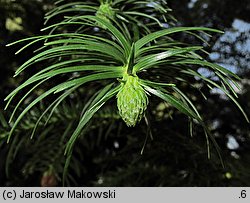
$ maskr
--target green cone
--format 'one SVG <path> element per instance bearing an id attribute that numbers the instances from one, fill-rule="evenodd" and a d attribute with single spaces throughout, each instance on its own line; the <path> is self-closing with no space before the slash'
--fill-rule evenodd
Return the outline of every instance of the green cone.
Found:
<path id="1" fill-rule="evenodd" d="M 102 3 L 99 8 L 97 12 L 96 11 L 96 16 L 105 20 L 109 22 L 111 21 L 108 19 L 114 19 L 115 15 L 115 13 L 111 6 L 109 5 L 111 4 L 106 3 Z"/>
<path id="2" fill-rule="evenodd" d="M 129 127 L 133 126 L 134 127 L 142 118 L 143 117 L 148 104 L 148 98 L 145 91 L 142 87 L 139 82 L 139 78 L 136 76 L 127 75 L 127 76 L 123 78 L 125 80 L 120 91 L 118 92 L 117 97 L 117 104 L 119 111 L 119 113 L 121 117 Z"/>

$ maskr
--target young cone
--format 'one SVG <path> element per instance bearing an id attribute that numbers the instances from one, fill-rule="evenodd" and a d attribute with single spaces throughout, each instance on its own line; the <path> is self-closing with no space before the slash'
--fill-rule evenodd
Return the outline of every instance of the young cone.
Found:
<path id="1" fill-rule="evenodd" d="M 114 19 L 115 15 L 115 13 L 111 6 L 109 5 L 111 4 L 106 3 L 102 3 L 99 8 L 97 12 L 96 11 L 96 16 L 105 20 L 109 22 L 111 21 L 108 19 Z"/>
<path id="2" fill-rule="evenodd" d="M 143 117 L 148 104 L 148 98 L 145 91 L 139 82 L 139 78 L 137 76 L 127 75 L 123 78 L 124 82 L 120 91 L 118 92 L 117 97 L 117 104 L 121 118 L 124 120 L 128 127 L 134 127 L 142 118 Z"/>

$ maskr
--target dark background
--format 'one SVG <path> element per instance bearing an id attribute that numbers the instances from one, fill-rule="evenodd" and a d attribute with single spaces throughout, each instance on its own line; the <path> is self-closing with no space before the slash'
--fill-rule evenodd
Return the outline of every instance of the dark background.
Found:
<path id="1" fill-rule="evenodd" d="M 208 100 L 204 100 L 195 92 L 190 92 L 203 115 L 221 149 L 221 153 L 225 164 L 224 169 L 213 147 L 212 148 L 212 157 L 208 161 L 205 138 L 200 128 L 195 129 L 194 138 L 189 137 L 186 117 L 173 109 L 165 106 L 158 100 L 154 99 L 149 109 L 152 122 L 151 128 L 154 139 L 148 141 L 143 155 L 139 155 L 147 132 L 144 123 L 132 129 L 126 127 L 114 113 L 112 119 L 105 117 L 115 105 L 110 103 L 105 115 L 99 114 L 90 125 L 91 127 L 84 137 L 80 139 L 75 147 L 73 164 L 69 171 L 70 176 L 67 183 L 73 186 L 250 186 L 250 133 L 249 125 L 244 119 L 236 107 L 227 99 L 217 91 L 207 89 Z M 30 114 L 21 126 L 15 143 L 6 144 L 6 135 L 10 127 L 4 121 L 9 117 L 11 109 L 3 112 L 5 97 L 29 75 L 23 75 L 17 78 L 12 77 L 16 68 L 31 56 L 32 52 L 28 50 L 19 55 L 14 55 L 16 47 L 5 48 L 5 45 L 13 41 L 26 37 L 40 34 L 40 30 L 43 26 L 43 15 L 52 7 L 51 1 L 45 0 L 41 1 L 31 0 L 16 1 L 0 0 L 0 108 L 1 118 L 0 145 L 0 186 L 39 186 L 44 178 L 44 172 L 48 171 L 48 165 L 56 165 L 55 170 L 51 175 L 52 185 L 61 185 L 62 168 L 65 161 L 62 155 L 63 143 L 59 144 L 58 139 L 54 139 L 55 135 L 63 133 L 68 122 L 74 120 L 78 111 L 75 105 L 67 105 L 69 110 L 67 116 L 61 114 L 56 117 L 49 135 L 40 143 L 28 139 L 28 135 L 36 116 Z M 241 83 L 242 89 L 239 93 L 239 102 L 250 116 L 250 68 L 249 64 L 250 54 L 250 0 L 244 0 L 183 0 L 173 1 L 169 0 L 168 4 L 173 10 L 173 14 L 178 20 L 177 26 L 204 26 L 216 28 L 226 32 L 221 35 L 215 35 L 209 39 L 210 46 L 205 49 L 212 53 L 206 58 L 220 64 L 243 77 Z M 189 43 L 195 43 L 195 39 L 185 36 L 180 36 L 180 40 L 189 40 Z M 41 129 L 38 133 L 42 134 L 45 129 Z M 97 125 L 95 121 L 103 121 Z M 42 107 L 36 111 L 42 112 Z M 65 107 L 60 110 L 65 112 Z"/>

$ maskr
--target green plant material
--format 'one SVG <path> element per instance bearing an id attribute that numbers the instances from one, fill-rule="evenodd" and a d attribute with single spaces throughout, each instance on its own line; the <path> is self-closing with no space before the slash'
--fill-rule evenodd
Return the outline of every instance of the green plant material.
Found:
<path id="1" fill-rule="evenodd" d="M 87 123 L 88 123 L 97 111 L 110 99 L 116 95 L 120 88 L 120 86 L 115 86 L 117 87 L 113 88 L 112 87 L 113 84 L 109 84 L 111 85 L 108 85 L 102 89 L 89 105 L 88 108 L 84 109 L 85 110 L 79 122 L 77 127 L 70 138 L 66 146 L 65 153 L 66 154 L 70 154 L 72 153 L 74 144 L 77 139 L 82 132 Z"/>
<path id="2" fill-rule="evenodd" d="M 53 185 L 57 183 L 61 184 L 62 180 L 61 178 L 66 158 L 64 155 L 64 147 L 71 134 L 74 129 L 74 124 L 78 117 L 82 106 L 76 106 L 68 104 L 64 101 L 54 112 L 52 119 L 46 122 L 47 117 L 43 118 L 39 123 L 39 127 L 36 132 L 38 136 L 34 137 L 33 140 L 29 139 L 26 135 L 30 133 L 36 126 L 37 119 L 46 110 L 44 105 L 40 103 L 39 108 L 33 108 L 32 111 L 28 112 L 26 120 L 22 120 L 15 130 L 15 135 L 8 145 L 6 145 L 6 136 L 8 136 L 9 128 L 13 124 L 11 121 L 10 126 L 2 127 L 7 124 L 0 123 L 1 128 L 0 132 L 0 146 L 4 146 L 8 148 L 8 154 L 7 152 L 5 167 L 7 178 L 10 179 L 15 176 L 23 180 L 24 182 L 32 177 L 32 176 L 40 174 L 41 180 L 39 180 L 42 185 L 51 184 Z M 75 179 L 73 178 L 71 173 L 72 167 L 77 171 L 77 176 L 80 177 L 81 165 L 77 161 L 79 154 L 77 159 L 74 153 L 71 159 L 72 160 L 69 173 L 65 175 L 65 185 L 75 184 Z M 25 161 L 18 164 L 20 161 L 20 153 L 24 156 Z M 63 133 L 58 129 L 62 126 L 66 126 Z M 51 173 L 44 174 L 45 171 L 49 172 L 53 168 L 54 174 L 49 174 Z M 15 171 L 21 171 L 22 173 L 15 174 Z M 5 138 L 1 138 L 5 134 L 6 134 Z"/>
<path id="3" fill-rule="evenodd" d="M 121 117 L 129 127 L 134 127 L 141 120 L 145 113 L 148 103 L 148 98 L 145 91 L 139 82 L 139 78 L 136 76 L 128 75 L 126 73 L 122 80 L 121 85 L 122 85 L 120 90 L 117 95 L 117 105 Z"/>
<path id="4" fill-rule="evenodd" d="M 23 30 L 22 22 L 22 18 L 21 17 L 17 17 L 13 19 L 9 18 L 7 18 L 6 21 L 5 25 L 6 29 L 12 32 L 19 31 Z"/>
<path id="5" fill-rule="evenodd" d="M 133 126 L 142 118 L 148 102 L 146 94 L 139 81 L 137 74 L 148 69 L 164 69 L 168 67 L 175 71 L 173 78 L 178 77 L 180 67 L 182 73 L 189 75 L 197 76 L 196 71 L 192 70 L 187 64 L 202 64 L 219 72 L 225 76 L 222 77 L 222 84 L 226 81 L 225 77 L 229 80 L 234 80 L 230 77 L 238 78 L 235 74 L 217 65 L 214 65 L 203 60 L 198 54 L 194 54 L 195 51 L 203 49 L 199 46 L 183 47 L 167 40 L 159 46 L 156 41 L 154 45 L 148 44 L 160 38 L 177 32 L 190 31 L 203 31 L 220 32 L 213 29 L 196 27 L 190 28 L 181 27 L 177 28 L 171 28 L 158 31 L 145 36 L 133 43 L 129 41 L 125 35 L 109 22 L 101 18 L 93 16 L 81 16 L 81 24 L 85 25 L 85 20 L 95 26 L 97 22 L 101 27 L 106 27 L 106 32 L 112 36 L 109 40 L 105 38 L 93 35 L 71 33 L 42 36 L 28 39 L 37 42 L 44 40 L 50 40 L 43 45 L 45 49 L 26 62 L 16 71 L 16 75 L 27 69 L 31 65 L 45 60 L 66 57 L 73 55 L 79 55 L 79 58 L 55 63 L 43 69 L 31 77 L 25 82 L 14 90 L 7 98 L 9 104 L 18 92 L 27 86 L 37 83 L 38 86 L 56 76 L 63 74 L 68 74 L 76 72 L 83 73 L 77 78 L 72 78 L 53 87 L 42 94 L 29 104 L 18 117 L 15 122 L 10 133 L 9 138 L 13 135 L 14 130 L 24 115 L 35 105 L 49 95 L 61 92 L 71 88 L 76 89 L 88 82 L 118 78 L 123 79 L 125 83 L 118 96 L 118 108 L 122 117 L 129 126 Z M 202 119 L 187 96 L 179 95 L 181 99 L 163 91 L 158 92 L 163 86 L 171 90 L 174 86 L 172 82 L 164 83 L 151 82 L 147 79 L 143 84 L 145 89 L 154 88 L 158 93 L 152 92 L 163 99 L 170 98 L 166 101 L 169 102 L 182 112 L 196 120 L 202 122 Z M 130 102 L 131 98 L 126 92 L 136 96 L 136 104 L 141 104 L 136 110 L 134 115 L 127 113 L 130 111 L 125 109 L 126 104 L 123 102 Z M 71 141 L 76 139 L 87 122 L 82 118 L 81 125 L 78 126 Z M 203 80 L 218 88 L 224 89 L 229 83 L 227 82 L 221 87 L 210 79 L 202 77 Z M 22 102 L 37 86 L 34 86 L 19 102 L 11 118 L 14 117 L 15 112 Z M 57 106 L 61 101 L 71 93 L 71 90 L 65 95 L 59 96 L 59 103 L 52 103 Z M 238 106 L 243 113 L 243 111 L 234 98 L 227 92 L 227 94 Z M 126 76 L 128 70 L 132 74 L 137 77 Z M 92 74 L 84 75 L 85 71 L 92 71 Z M 104 103 L 99 103 L 96 109 L 99 109 Z M 89 119 L 95 114 L 91 113 Z M 235 94 L 234 89 L 229 89 Z M 133 93 L 131 87 L 136 90 Z M 185 100 L 187 104 L 180 101 Z M 29 45 L 33 45 L 32 41 Z M 126 71 L 123 67 L 127 67 Z M 126 99 L 124 101 L 120 98 Z M 141 97 L 141 100 L 137 99 Z"/>
<path id="6" fill-rule="evenodd" d="M 202 117 L 186 92 L 182 92 L 178 85 L 177 81 L 181 81 L 192 87 L 189 80 L 198 78 L 205 84 L 213 88 L 217 88 L 224 92 L 236 105 L 248 121 L 247 116 L 235 98 L 236 93 L 231 84 L 235 84 L 239 77 L 230 71 L 220 66 L 207 62 L 198 53 L 204 51 L 202 46 L 192 46 L 176 41 L 170 36 L 175 33 L 187 32 L 200 39 L 198 32 L 212 32 L 221 33 L 221 31 L 209 28 L 197 27 L 177 27 L 164 29 L 146 34 L 138 35 L 138 29 L 132 29 L 123 22 L 109 21 L 102 16 L 88 15 L 72 16 L 58 23 L 53 24 L 43 30 L 51 30 L 68 26 L 87 28 L 83 34 L 81 29 L 70 32 L 44 35 L 18 41 L 9 45 L 13 45 L 22 42 L 28 42 L 19 52 L 38 42 L 43 42 L 41 48 L 36 51 L 35 55 L 16 70 L 15 77 L 21 73 L 38 64 L 46 64 L 33 75 L 9 94 L 6 98 L 8 107 L 19 92 L 28 89 L 27 93 L 21 98 L 13 111 L 10 121 L 14 121 L 8 139 L 10 140 L 20 122 L 28 112 L 43 100 L 50 96 L 57 95 L 55 99 L 38 119 L 33 131 L 33 135 L 43 117 L 48 113 L 48 121 L 53 113 L 66 98 L 77 91 L 86 88 L 89 83 L 97 84 L 101 86 L 90 90 L 97 93 L 86 104 L 79 116 L 78 124 L 72 132 L 66 144 L 65 154 L 71 156 L 74 144 L 80 135 L 84 134 L 87 125 L 97 112 L 110 100 L 116 96 L 119 114 L 128 126 L 135 126 L 144 116 L 149 101 L 146 93 L 151 94 L 163 100 L 187 116 L 201 125 L 204 130 L 208 148 L 208 154 L 210 154 L 209 140 L 211 140 L 219 151 L 213 136 L 209 132 Z M 219 82 L 201 75 L 196 70 L 202 66 L 215 73 L 220 78 Z M 36 97 L 31 97 L 32 93 L 43 84 L 53 81 L 52 85 Z M 23 110 L 19 113 L 19 107 L 29 98 L 35 98 L 27 102 Z M 159 81 L 162 71 L 167 72 L 167 77 Z M 66 7 L 60 6 L 54 12 L 58 12 Z M 92 31 L 98 24 L 100 32 Z M 105 6 L 102 12 L 109 12 Z M 146 73 L 146 77 L 141 77 L 141 73 Z M 68 166 L 70 158 L 66 159 Z M 62 80 L 53 80 L 61 77 Z M 79 4 L 75 3 L 69 7 Z M 132 36 L 137 36 L 135 40 Z"/>
<path id="7" fill-rule="evenodd" d="M 85 15 L 95 15 L 98 17 L 113 23 L 119 22 L 120 26 L 125 30 L 127 26 L 135 31 L 134 39 L 136 39 L 144 34 L 149 33 L 153 30 L 156 25 L 162 27 L 163 27 L 163 23 L 173 24 L 177 20 L 170 14 L 171 10 L 168 7 L 166 1 L 157 1 L 157 2 L 150 0 L 141 1 L 131 0 L 130 1 L 124 0 L 100 1 L 99 0 L 89 1 L 80 1 L 74 0 L 70 2 L 62 1 L 57 1 L 54 9 L 47 13 L 45 19 L 46 19 L 45 23 L 61 15 L 70 16 L 61 21 L 64 22 L 75 22 L 77 16 L 82 16 L 82 12 Z M 77 30 L 77 32 L 82 32 L 86 28 L 86 24 L 85 26 L 80 26 Z M 62 26 L 55 26 L 51 31 L 52 34 L 56 29 Z M 101 24 L 97 25 L 105 29 L 105 27 L 100 26 Z M 156 13 L 158 17 L 155 17 Z"/>
<path id="8" fill-rule="evenodd" d="M 110 19 L 114 19 L 115 15 L 115 13 L 112 8 L 110 4 L 108 3 L 102 3 L 98 9 L 96 13 L 96 16 L 105 20 L 110 21 Z"/>

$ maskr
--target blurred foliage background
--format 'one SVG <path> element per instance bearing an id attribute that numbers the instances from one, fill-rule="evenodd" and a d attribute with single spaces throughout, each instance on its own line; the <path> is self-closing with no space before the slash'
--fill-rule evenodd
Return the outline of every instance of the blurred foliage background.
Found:
<path id="1" fill-rule="evenodd" d="M 151 102 L 148 112 L 153 140 L 148 138 L 143 154 L 141 152 L 148 131 L 146 123 L 142 122 L 136 128 L 127 128 L 118 115 L 113 103 L 111 102 L 96 115 L 82 134 L 75 147 L 65 180 L 67 185 L 74 186 L 250 186 L 250 131 L 249 126 L 232 103 L 220 91 L 202 88 L 208 99 L 204 101 L 197 92 L 190 90 L 186 87 L 199 109 L 205 116 L 206 120 L 220 147 L 225 166 L 223 168 L 213 147 L 211 160 L 207 159 L 206 143 L 201 128 L 194 129 L 194 135 L 190 138 L 187 118 L 166 104 L 156 99 Z M 39 116 L 43 113 L 44 107 L 42 103 L 27 116 L 16 131 L 13 139 L 7 145 L 6 140 L 10 126 L 7 122 L 10 115 L 10 111 L 4 111 L 4 98 L 23 80 L 29 76 L 25 75 L 13 79 L 14 71 L 26 60 L 32 56 L 32 50 L 28 49 L 22 54 L 15 56 L 15 47 L 6 47 L 5 45 L 18 39 L 39 34 L 42 27 L 44 14 L 53 7 L 52 1 L 46 0 L 0 0 L 0 124 L 0 186 L 62 186 L 63 167 L 67 161 L 63 154 L 65 141 L 72 131 L 72 127 L 77 124 L 78 114 L 91 94 L 91 85 L 75 94 L 60 107 L 56 111 L 47 125 L 38 129 L 35 137 L 31 140 L 29 136 Z M 242 89 L 239 93 L 239 102 L 243 107 L 248 115 L 250 115 L 250 6 L 250 0 L 241 0 L 237 1 L 229 0 L 222 1 L 218 0 L 168 0 L 168 6 L 173 9 L 173 14 L 178 21 L 175 25 L 182 26 L 204 26 L 216 28 L 226 31 L 223 35 L 218 34 L 209 39 L 210 46 L 206 47 L 210 54 L 207 59 L 223 66 L 240 75 L 243 79 L 241 83 Z M 180 35 L 178 40 L 188 40 L 195 44 L 197 40 L 187 35 Z M 40 94 L 41 88 L 35 94 Z M 200 73 L 204 70 L 200 68 Z M 186 88 L 184 83 L 182 88 Z M 204 74 L 209 75 L 208 71 Z"/>

